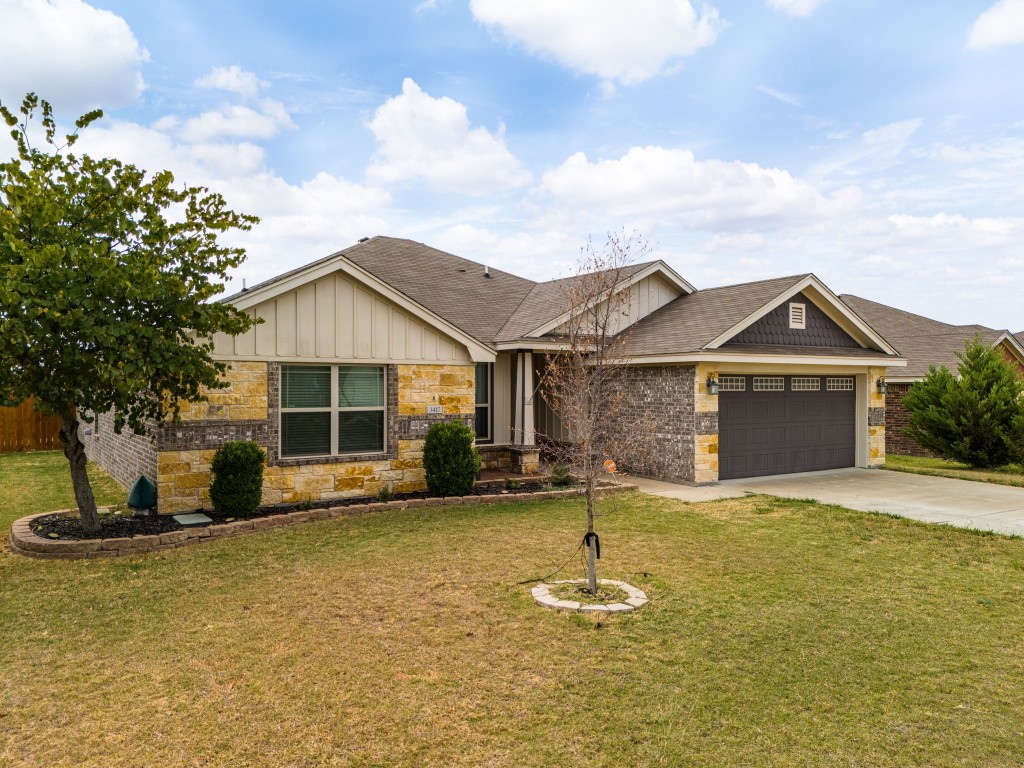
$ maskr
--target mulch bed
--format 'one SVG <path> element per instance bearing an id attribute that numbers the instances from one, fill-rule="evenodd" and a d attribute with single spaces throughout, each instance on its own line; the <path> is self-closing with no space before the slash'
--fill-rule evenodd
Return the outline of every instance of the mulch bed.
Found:
<path id="1" fill-rule="evenodd" d="M 79 517 L 62 513 L 56 513 L 35 519 L 31 530 L 38 536 L 56 540 L 72 540 L 126 538 L 142 535 L 153 535 L 171 532 L 198 526 L 183 526 L 170 515 L 133 516 L 129 514 L 102 514 L 100 532 L 87 534 L 82 530 Z M 378 501 L 372 497 L 359 497 L 350 499 L 288 504 L 260 507 L 255 513 L 244 518 L 227 517 L 205 509 L 196 510 L 210 517 L 214 521 L 210 525 L 220 525 L 240 519 L 253 519 L 303 510 L 360 505 Z M 517 495 L 553 489 L 550 484 L 540 480 L 523 480 L 514 488 L 507 488 L 504 481 L 485 482 L 475 484 L 469 495 L 478 496 L 497 494 Z M 390 500 L 397 501 L 433 498 L 428 491 L 395 493 Z"/>

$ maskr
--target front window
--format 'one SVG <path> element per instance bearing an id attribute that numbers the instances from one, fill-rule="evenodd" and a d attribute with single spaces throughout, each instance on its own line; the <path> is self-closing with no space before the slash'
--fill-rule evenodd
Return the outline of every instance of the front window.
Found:
<path id="1" fill-rule="evenodd" d="M 385 448 L 385 381 L 384 368 L 379 366 L 281 366 L 281 428 L 280 445 L 282 458 L 383 452 Z"/>
<path id="2" fill-rule="evenodd" d="M 493 364 L 487 363 L 477 363 L 475 371 L 476 382 L 475 391 L 475 432 L 477 441 L 483 442 L 491 440 L 491 383 Z"/>

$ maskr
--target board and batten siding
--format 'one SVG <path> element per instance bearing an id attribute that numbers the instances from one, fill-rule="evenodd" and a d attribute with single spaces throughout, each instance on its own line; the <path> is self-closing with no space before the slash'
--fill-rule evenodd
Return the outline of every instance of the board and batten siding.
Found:
<path id="1" fill-rule="evenodd" d="M 651 275 L 638 281 L 629 287 L 629 301 L 623 303 L 621 317 L 614 321 L 611 331 L 613 334 L 637 322 L 682 295 L 682 290 L 657 275 Z M 568 326 L 562 325 L 555 329 L 553 333 L 565 332 Z"/>
<path id="2" fill-rule="evenodd" d="M 371 290 L 340 273 L 335 273 L 263 302 L 246 311 L 251 315 L 262 318 L 264 322 L 236 337 L 218 333 L 214 338 L 214 356 L 221 358 L 240 358 L 250 360 L 316 360 L 328 362 L 381 361 L 397 363 L 444 362 L 469 363 L 471 359 L 465 346 L 446 336 Z"/>

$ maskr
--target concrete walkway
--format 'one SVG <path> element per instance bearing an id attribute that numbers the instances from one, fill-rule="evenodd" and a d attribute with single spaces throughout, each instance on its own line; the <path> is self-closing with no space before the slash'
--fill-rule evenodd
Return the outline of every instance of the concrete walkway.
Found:
<path id="1" fill-rule="evenodd" d="M 704 501 L 741 496 L 748 493 L 773 495 L 791 498 L 808 498 L 857 510 L 888 513 L 922 521 L 1024 536 L 1024 488 L 890 471 L 851 468 L 838 470 L 723 481 L 714 486 L 696 487 L 632 478 L 642 491 L 685 501 Z"/>

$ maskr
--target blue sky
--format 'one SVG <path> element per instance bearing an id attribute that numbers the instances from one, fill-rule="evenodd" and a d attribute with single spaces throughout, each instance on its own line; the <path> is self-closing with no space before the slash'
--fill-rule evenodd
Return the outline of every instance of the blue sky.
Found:
<path id="1" fill-rule="evenodd" d="M 757 0 L 692 4 L 682 0 L 440 0 L 401 2 L 321 2 L 0 0 L 0 100 L 13 104 L 30 88 L 51 101 L 66 120 L 99 105 L 107 117 L 86 133 L 81 146 L 216 188 L 236 209 L 260 215 L 264 223 L 240 238 L 251 257 L 235 277 L 255 282 L 378 233 L 412 238 L 537 280 L 567 274 L 587 237 L 622 228 L 642 232 L 662 257 L 699 288 L 813 270 L 837 292 L 856 294 L 948 321 L 1024 329 L 1024 17 L 1024 0 L 873 2 L 869 0 Z"/>

